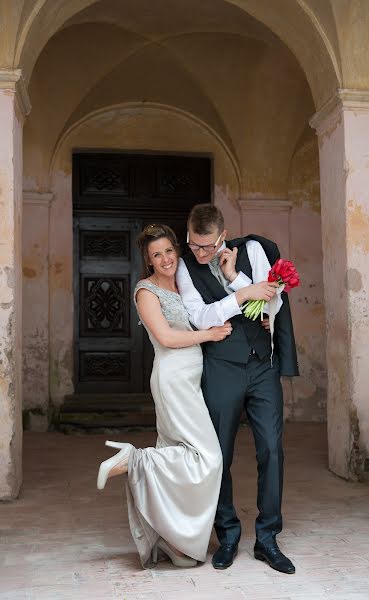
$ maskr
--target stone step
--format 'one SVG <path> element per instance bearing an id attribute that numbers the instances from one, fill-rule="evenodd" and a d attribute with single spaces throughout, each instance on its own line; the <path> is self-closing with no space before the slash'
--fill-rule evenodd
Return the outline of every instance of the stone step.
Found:
<path id="1" fill-rule="evenodd" d="M 155 409 L 151 394 L 145 393 L 137 393 L 133 394 L 74 394 L 66 396 L 64 404 L 60 407 L 59 424 L 60 430 L 69 427 L 94 428 L 102 427 L 106 428 L 135 427 L 151 427 L 155 426 Z"/>

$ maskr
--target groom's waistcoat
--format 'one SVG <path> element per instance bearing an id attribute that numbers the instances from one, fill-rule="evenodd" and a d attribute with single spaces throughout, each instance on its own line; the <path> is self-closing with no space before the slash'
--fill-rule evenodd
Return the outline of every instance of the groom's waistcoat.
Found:
<path id="1" fill-rule="evenodd" d="M 270 334 L 262 327 L 260 318 L 253 322 L 242 315 L 237 315 L 231 319 L 233 330 L 231 335 L 221 342 L 209 342 L 203 345 L 204 354 L 224 360 L 247 363 L 253 348 L 260 358 L 263 358 L 271 354 Z M 278 354 L 280 361 L 280 375 L 295 376 L 299 374 L 293 328 L 288 297 L 286 293 L 282 292 L 283 304 L 275 320 L 274 343 L 274 354 Z M 193 253 L 189 251 L 183 258 L 194 285 L 207 305 L 226 297 L 227 293 L 222 286 L 212 274 L 208 265 L 199 265 Z M 252 271 L 245 243 L 250 240 L 258 241 L 262 245 L 271 266 L 280 256 L 276 243 L 257 235 L 250 235 L 227 242 L 228 248 L 238 247 L 236 270 L 244 272 L 252 281 Z"/>
<path id="2" fill-rule="evenodd" d="M 255 321 L 246 318 L 242 315 L 237 315 L 230 319 L 233 329 L 232 334 L 220 342 L 208 342 L 203 345 L 204 354 L 225 360 L 247 363 L 253 349 L 261 359 L 271 354 L 271 348 L 270 333 L 262 327 L 260 318 Z M 183 259 L 186 265 L 194 285 L 199 292 L 206 304 L 210 304 L 227 296 L 227 292 L 212 274 L 208 265 L 202 265 L 198 263 L 193 253 L 189 252 Z M 240 238 L 226 243 L 228 248 L 238 247 L 238 252 L 235 270 L 244 272 L 252 281 L 252 271 L 246 247 L 246 241 L 251 238 Z"/>

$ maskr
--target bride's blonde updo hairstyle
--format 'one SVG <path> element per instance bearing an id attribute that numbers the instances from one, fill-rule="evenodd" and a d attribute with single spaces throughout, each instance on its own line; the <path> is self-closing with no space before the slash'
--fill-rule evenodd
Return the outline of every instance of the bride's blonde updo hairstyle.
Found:
<path id="1" fill-rule="evenodd" d="M 149 261 L 148 248 L 149 244 L 162 238 L 167 238 L 171 243 L 176 252 L 178 258 L 180 254 L 180 247 L 178 243 L 176 235 L 172 229 L 168 226 L 163 224 L 152 224 L 145 227 L 138 237 L 137 240 L 137 244 L 140 249 L 143 267 L 142 278 L 150 277 L 153 273 L 153 268 Z"/>

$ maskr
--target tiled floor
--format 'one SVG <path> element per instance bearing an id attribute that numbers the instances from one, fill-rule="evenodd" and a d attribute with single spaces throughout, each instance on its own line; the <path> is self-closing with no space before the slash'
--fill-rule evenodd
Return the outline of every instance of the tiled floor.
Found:
<path id="1" fill-rule="evenodd" d="M 122 481 L 119 477 L 109 482 L 104 492 L 97 492 L 95 485 L 98 464 L 109 454 L 103 445 L 105 437 L 98 435 L 67 436 L 56 433 L 40 434 L 26 433 L 24 441 L 24 484 L 21 498 L 13 504 L 0 504 L 0 600 L 98 600 L 102 599 L 145 600 L 369 600 L 369 486 L 344 482 L 327 471 L 325 427 L 318 424 L 291 424 L 286 427 L 285 447 L 286 455 L 284 510 L 284 531 L 279 537 L 280 545 L 296 564 L 297 573 L 291 576 L 280 574 L 252 558 L 253 524 L 255 516 L 255 458 L 248 428 L 240 429 L 234 466 L 235 496 L 239 514 L 244 526 L 239 555 L 231 568 L 225 571 L 213 571 L 209 556 L 206 564 L 189 570 L 174 569 L 169 563 L 162 563 L 153 571 L 142 571 L 128 527 Z M 154 433 L 130 433 L 124 437 L 138 446 L 153 444 Z M 214 537 L 209 550 L 216 548 Z"/>

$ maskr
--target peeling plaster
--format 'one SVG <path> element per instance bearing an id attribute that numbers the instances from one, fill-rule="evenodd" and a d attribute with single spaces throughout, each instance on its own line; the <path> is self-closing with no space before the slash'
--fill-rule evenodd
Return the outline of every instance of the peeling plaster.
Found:
<path id="1" fill-rule="evenodd" d="M 362 205 L 357 203 L 351 198 L 348 203 L 348 229 L 349 241 L 351 242 L 365 252 L 365 254 L 369 254 L 369 214 L 364 209 Z"/>
<path id="2" fill-rule="evenodd" d="M 31 279 L 36 277 L 37 275 L 37 274 L 36 270 L 25 266 L 23 266 L 23 275 L 27 278 Z"/>
<path id="3" fill-rule="evenodd" d="M 290 172 L 289 191 L 288 195 L 296 207 L 305 207 L 320 215 L 321 208 L 320 203 L 320 189 L 319 166 L 318 144 L 316 139 L 314 138 L 307 142 L 300 148 L 296 152 L 291 162 Z"/>
<path id="4" fill-rule="evenodd" d="M 0 399 L 0 437 L 2 449 L 0 457 L 0 499 L 12 499 L 18 495 L 22 477 L 21 472 L 22 459 L 21 398 L 21 322 L 20 318 L 21 298 L 21 284 L 18 267 L 21 244 L 20 214 L 21 210 L 22 150 L 22 123 L 17 112 L 14 92 L 8 93 L 1 88 L 0 93 L 0 120 L 2 127 L 0 139 L 1 191 L 0 205 L 1 209 L 0 220 Z"/>
<path id="5" fill-rule="evenodd" d="M 294 319 L 294 325 L 300 370 L 300 377 L 292 379 L 293 397 L 290 405 L 286 404 L 286 415 L 288 420 L 326 421 L 327 378 L 325 349 L 326 345 L 325 325 L 326 321 L 322 265 L 321 219 L 319 162 L 318 143 L 312 132 L 306 131 L 303 135 L 301 143 L 291 161 L 289 176 L 289 186 L 288 197 L 293 203 L 290 220 L 290 242 L 291 258 L 296 264 L 301 276 L 302 284 L 291 295 L 290 301 Z"/>
<path id="6" fill-rule="evenodd" d="M 10 267 L 6 266 L 4 267 L 4 271 L 6 275 L 7 281 L 7 285 L 9 289 L 13 289 L 14 287 L 14 269 Z"/>
<path id="7" fill-rule="evenodd" d="M 365 454 L 361 444 L 360 426 L 356 408 L 351 405 L 350 412 L 351 436 L 350 445 L 349 468 L 350 477 L 359 480 L 368 479 L 364 476 Z"/>
<path id="8" fill-rule="evenodd" d="M 362 277 L 361 272 L 354 268 L 349 268 L 347 272 L 347 289 L 351 291 L 356 292 L 360 291 L 362 288 Z"/>
<path id="9" fill-rule="evenodd" d="M 13 303 L 11 302 L 4 303 L 4 302 L 0 304 L 0 308 L 4 310 L 7 310 L 12 307 Z"/>
<path id="10" fill-rule="evenodd" d="M 319 137 L 318 141 L 319 145 L 319 147 L 321 150 L 324 146 L 341 126 L 342 124 L 342 113 L 340 112 L 340 113 L 335 115 L 332 120 L 331 125 L 327 127 L 324 131 Z"/>

